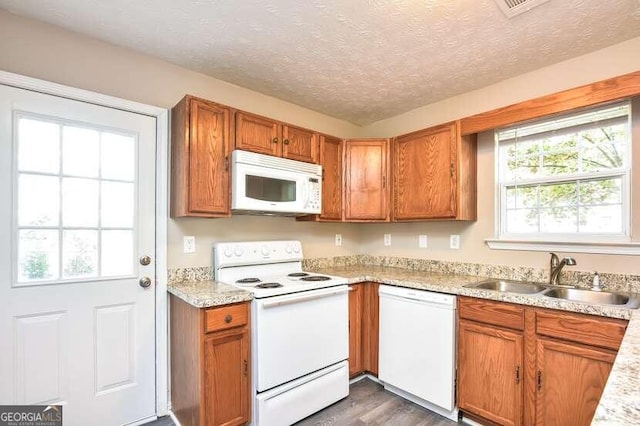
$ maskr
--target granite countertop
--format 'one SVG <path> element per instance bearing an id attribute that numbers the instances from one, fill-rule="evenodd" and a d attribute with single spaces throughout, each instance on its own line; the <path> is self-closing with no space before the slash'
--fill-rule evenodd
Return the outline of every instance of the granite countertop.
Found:
<path id="1" fill-rule="evenodd" d="M 192 280 L 194 281 L 171 282 L 168 286 L 168 291 L 193 306 L 200 308 L 219 306 L 248 301 L 254 299 L 252 293 L 220 282 L 207 280 Z"/>
<path id="2" fill-rule="evenodd" d="M 468 288 L 464 285 L 481 281 L 489 278 L 472 275 L 459 275 L 435 273 L 403 268 L 382 266 L 358 265 L 320 268 L 311 269 L 314 272 L 348 278 L 348 284 L 370 281 L 405 287 L 527 305 L 629 320 L 629 324 L 609 378 L 592 423 L 594 425 L 640 425 L 640 311 L 612 306 L 592 305 L 549 298 L 539 295 L 524 295 Z M 248 301 L 253 298 L 252 293 L 220 282 L 191 280 L 169 283 L 168 291 L 196 307 L 208 307 Z"/>

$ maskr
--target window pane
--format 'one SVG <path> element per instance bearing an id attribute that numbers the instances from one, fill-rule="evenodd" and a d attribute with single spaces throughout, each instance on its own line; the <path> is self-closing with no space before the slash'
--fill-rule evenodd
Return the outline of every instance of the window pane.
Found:
<path id="1" fill-rule="evenodd" d="M 25 174 L 20 174 L 18 188 L 18 224 L 21 226 L 57 226 L 59 222 L 59 178 L 54 176 L 45 176 Z"/>
<path id="2" fill-rule="evenodd" d="M 620 204 L 622 201 L 622 178 L 612 178 L 614 179 L 609 179 L 586 181 L 580 182 L 580 204 Z"/>
<path id="3" fill-rule="evenodd" d="M 101 224 L 104 227 L 133 227 L 134 211 L 134 183 L 125 183 L 102 181 Z"/>
<path id="4" fill-rule="evenodd" d="M 94 227 L 98 225 L 98 200 L 99 196 L 97 180 L 74 178 L 64 178 L 62 184 L 63 225 L 75 227 Z"/>
<path id="5" fill-rule="evenodd" d="M 102 276 L 112 276 L 131 275 L 133 272 L 133 231 L 102 231 L 101 273 Z"/>
<path id="6" fill-rule="evenodd" d="M 560 151 L 543 155 L 542 160 L 543 164 L 541 174 L 543 176 L 551 176 L 572 174 L 578 172 L 578 152 L 564 152 Z"/>
<path id="7" fill-rule="evenodd" d="M 63 233 L 63 278 L 92 277 L 97 276 L 97 231 L 81 230 L 65 230 Z"/>
<path id="8" fill-rule="evenodd" d="M 63 131 L 63 174 L 87 177 L 98 177 L 99 161 L 99 131 L 84 128 L 64 126 Z"/>
<path id="9" fill-rule="evenodd" d="M 621 168 L 624 164 L 624 153 L 626 148 L 620 144 L 599 144 L 594 146 L 584 147 L 582 154 L 582 167 L 584 172 L 593 172 Z"/>
<path id="10" fill-rule="evenodd" d="M 58 262 L 59 258 L 58 247 L 58 230 L 20 230 L 18 238 L 18 282 L 25 282 L 58 279 Z"/>
<path id="11" fill-rule="evenodd" d="M 59 173 L 60 151 L 60 127 L 58 124 L 30 119 L 24 118 L 20 118 L 18 124 L 18 167 L 20 171 L 31 171 L 47 173 Z"/>
<path id="12" fill-rule="evenodd" d="M 559 207 L 555 208 L 540 209 L 540 232 L 555 233 L 573 233 L 577 232 L 577 207 Z"/>
<path id="13" fill-rule="evenodd" d="M 130 136 L 125 136 L 112 133 L 102 132 L 101 162 L 101 177 L 107 179 L 113 179 L 133 181 L 135 177 L 135 139 Z"/>
<path id="14" fill-rule="evenodd" d="M 520 209 L 516 210 L 506 210 L 506 232 L 511 233 L 529 233 L 538 232 L 538 221 L 537 210 L 533 209 Z"/>
<path id="15" fill-rule="evenodd" d="M 556 207 L 576 205 L 578 200 L 577 189 L 577 182 L 572 182 L 568 183 L 564 183 L 547 185 L 540 185 L 540 207 L 551 207 L 556 206 Z"/>
<path id="16" fill-rule="evenodd" d="M 605 206 L 583 207 L 580 208 L 580 232 L 589 233 L 623 233 L 622 218 L 622 205 L 612 205 L 610 206 Z"/>

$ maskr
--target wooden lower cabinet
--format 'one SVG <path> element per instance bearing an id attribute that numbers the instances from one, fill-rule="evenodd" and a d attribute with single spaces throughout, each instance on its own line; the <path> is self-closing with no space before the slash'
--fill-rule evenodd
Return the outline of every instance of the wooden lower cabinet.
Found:
<path id="1" fill-rule="evenodd" d="M 543 338 L 539 338 L 537 342 L 536 369 L 536 424 L 541 425 L 590 425 L 616 356 L 614 351 L 601 349 Z"/>
<path id="2" fill-rule="evenodd" d="M 363 373 L 369 373 L 377 377 L 378 371 L 379 311 L 378 283 L 359 283 L 350 285 L 349 304 L 349 376 L 353 377 Z"/>
<path id="3" fill-rule="evenodd" d="M 458 404 L 460 409 L 465 410 L 502 425 L 520 425 L 522 421 L 523 393 L 523 332 L 502 329 L 492 326 L 479 324 L 461 319 L 459 323 L 458 336 L 459 365 L 458 372 Z"/>
<path id="4" fill-rule="evenodd" d="M 170 300 L 171 394 L 172 410 L 183 426 L 227 426 L 244 425 L 251 420 L 250 318 L 250 303 L 237 304 L 213 308 L 195 308 L 172 294 Z"/>
<path id="5" fill-rule="evenodd" d="M 466 297 L 458 297 L 458 404 L 463 413 L 468 413 L 477 421 L 508 425 L 586 425 L 590 424 L 603 391 L 627 325 L 627 321 L 568 312 L 510 304 Z"/>

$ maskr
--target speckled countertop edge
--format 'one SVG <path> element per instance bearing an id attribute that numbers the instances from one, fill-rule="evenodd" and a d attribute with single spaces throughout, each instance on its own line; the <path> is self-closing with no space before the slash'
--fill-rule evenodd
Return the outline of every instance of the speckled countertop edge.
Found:
<path id="1" fill-rule="evenodd" d="M 392 267 L 354 265 L 334 267 L 314 268 L 314 272 L 344 277 L 348 279 L 349 284 L 370 281 L 405 287 L 480 298 L 513 303 L 630 320 L 629 324 L 592 423 L 594 425 L 640 425 L 640 312 L 619 307 L 591 305 L 548 298 L 540 295 L 523 295 L 467 288 L 464 285 L 488 279 L 480 276 L 443 274 Z M 226 284 L 214 281 L 190 281 L 169 283 L 168 291 L 194 306 L 204 308 L 248 301 L 253 298 L 253 294 Z"/>
<path id="2" fill-rule="evenodd" d="M 220 282 L 207 280 L 198 281 L 193 279 L 192 281 L 171 282 L 168 286 L 169 292 L 195 307 L 202 308 L 221 306 L 253 300 L 253 293 Z"/>

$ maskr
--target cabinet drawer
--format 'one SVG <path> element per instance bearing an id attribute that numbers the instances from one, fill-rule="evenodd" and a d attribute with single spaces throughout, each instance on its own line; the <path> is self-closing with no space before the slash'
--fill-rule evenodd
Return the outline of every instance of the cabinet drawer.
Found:
<path id="1" fill-rule="evenodd" d="M 627 326 L 627 321 L 616 319 L 597 317 L 588 315 L 564 312 L 553 311 L 541 309 L 536 309 L 536 334 L 586 344 L 592 346 L 598 346 L 614 350 L 618 350 Z"/>
<path id="2" fill-rule="evenodd" d="M 465 297 L 458 297 L 458 307 L 460 319 L 462 318 L 513 329 L 524 330 L 524 307 L 502 302 L 497 302 L 480 299 Z"/>
<path id="3" fill-rule="evenodd" d="M 249 304 L 241 304 L 235 305 L 209 309 L 205 310 L 205 333 L 218 331 L 245 325 L 248 321 L 248 312 Z"/>

